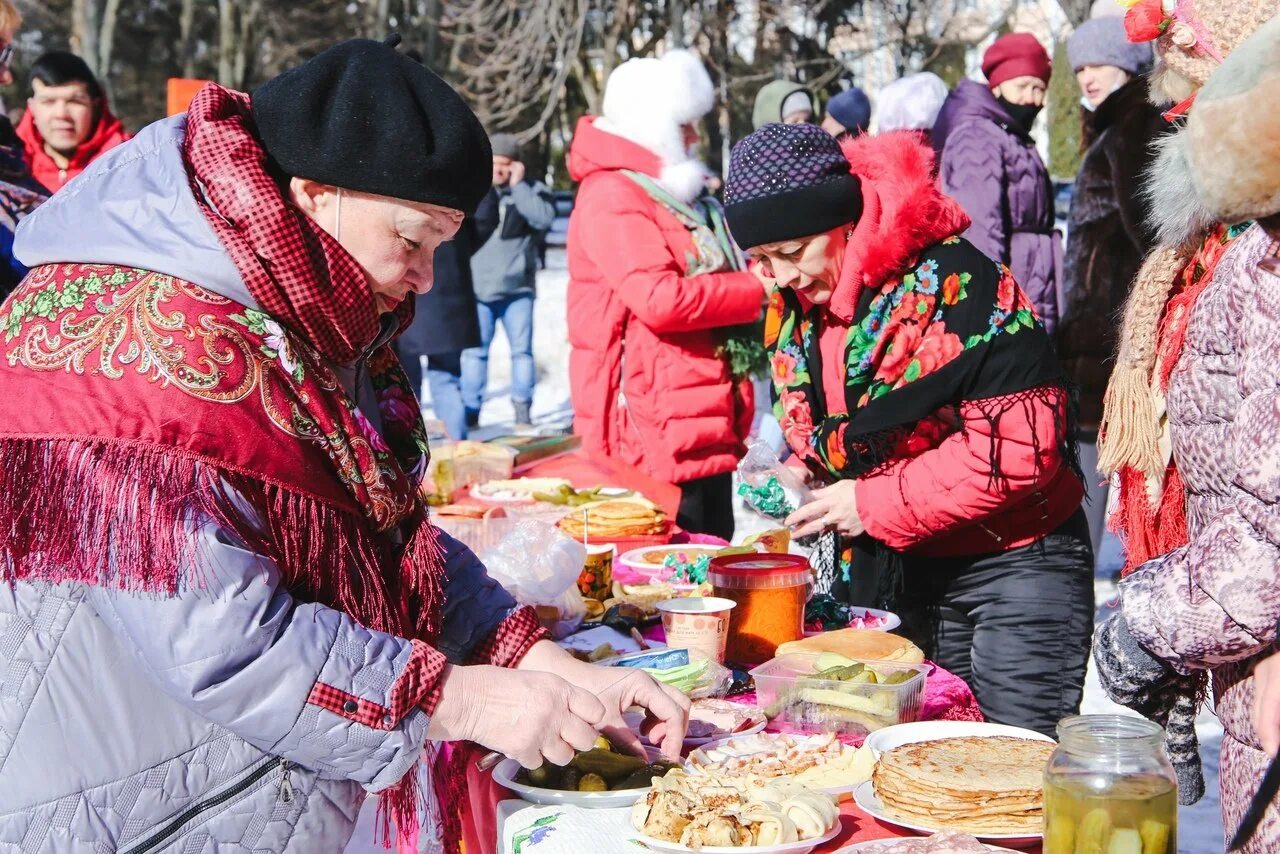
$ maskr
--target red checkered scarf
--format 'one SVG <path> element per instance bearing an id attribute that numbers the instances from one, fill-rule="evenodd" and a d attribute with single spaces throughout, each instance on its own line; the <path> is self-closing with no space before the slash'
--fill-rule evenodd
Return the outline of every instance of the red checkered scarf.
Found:
<path id="1" fill-rule="evenodd" d="M 352 364 L 379 334 L 379 316 L 370 284 L 356 260 L 313 220 L 285 199 L 267 170 L 268 156 L 256 137 L 248 95 L 209 83 L 196 95 L 187 111 L 187 132 L 183 150 L 193 194 L 261 310 L 298 333 L 335 364 Z M 412 301 L 406 301 L 398 311 L 402 327 L 412 318 Z"/>

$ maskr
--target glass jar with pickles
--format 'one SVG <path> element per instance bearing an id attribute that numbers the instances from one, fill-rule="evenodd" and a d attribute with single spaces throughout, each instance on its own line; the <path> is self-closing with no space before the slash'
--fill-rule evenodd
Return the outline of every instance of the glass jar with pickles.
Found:
<path id="1" fill-rule="evenodd" d="M 1177 787 L 1175 774 L 1163 747 L 1163 730 L 1157 725 L 1139 718 L 1116 715 L 1085 715 L 1066 718 L 1058 726 L 1059 746 L 1046 766 L 1044 792 L 1044 854 L 1176 854 Z"/>

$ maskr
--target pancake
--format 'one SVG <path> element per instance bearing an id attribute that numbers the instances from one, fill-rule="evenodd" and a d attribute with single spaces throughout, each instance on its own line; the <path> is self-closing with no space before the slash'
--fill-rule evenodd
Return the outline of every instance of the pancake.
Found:
<path id="1" fill-rule="evenodd" d="M 914 825 L 988 835 L 1036 835 L 1043 831 L 1043 771 L 1056 745 L 1050 742 L 1002 736 L 949 738 L 903 745 L 881 754 L 872 778 L 877 795 L 887 814 Z"/>

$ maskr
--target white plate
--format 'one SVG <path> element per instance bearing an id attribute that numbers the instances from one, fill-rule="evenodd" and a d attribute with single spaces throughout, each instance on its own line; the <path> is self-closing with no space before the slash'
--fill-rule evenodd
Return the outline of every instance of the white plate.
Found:
<path id="1" fill-rule="evenodd" d="M 818 847 L 835 838 L 841 832 L 841 824 L 838 820 L 834 827 L 821 837 L 801 842 L 770 846 L 716 847 L 702 847 L 699 851 L 703 854 L 808 854 Z M 635 839 L 655 851 L 680 853 L 695 850 L 673 842 L 655 839 L 639 833 Z"/>
<path id="2" fill-rule="evenodd" d="M 771 752 L 773 748 L 770 742 L 784 738 L 790 738 L 801 742 L 809 740 L 816 741 L 823 739 L 823 735 L 786 734 L 766 733 L 761 732 L 753 734 L 736 734 L 730 737 L 711 742 L 690 754 L 686 766 L 691 771 L 700 770 L 698 765 L 708 765 L 721 760 L 711 758 L 708 751 L 722 751 L 728 756 L 746 756 L 759 753 Z M 856 784 L 850 784 L 816 789 L 843 801 L 854 789 Z M 849 745 L 848 750 L 855 750 Z M 790 779 L 788 776 L 779 779 Z"/>
<path id="3" fill-rule="evenodd" d="M 856 843 L 840 850 L 835 854 L 857 854 L 861 852 L 877 852 L 877 846 L 905 841 L 904 839 L 880 839 Z M 1015 854 L 1012 849 L 985 844 L 986 849 L 994 854 Z"/>
<path id="4" fill-rule="evenodd" d="M 617 791 L 593 792 L 562 791 L 532 786 L 517 782 L 515 776 L 521 767 L 516 760 L 508 758 L 503 760 L 494 768 L 493 779 L 500 785 L 517 794 L 522 800 L 539 805 L 570 805 L 590 809 L 624 808 L 632 805 L 649 791 L 650 787 Z"/>
<path id="5" fill-rule="evenodd" d="M 686 737 L 683 742 L 685 748 L 697 748 L 731 738 L 738 738 L 752 735 L 762 732 L 767 725 L 768 721 L 761 711 L 756 710 L 760 717 L 759 721 L 748 728 L 732 734 L 722 734 L 702 737 Z M 643 712 L 635 711 L 629 711 L 623 715 L 624 722 L 634 730 L 638 731 L 644 720 L 645 716 Z M 646 736 L 641 735 L 642 742 L 646 745 L 651 745 Z"/>
<path id="6" fill-rule="evenodd" d="M 856 606 L 850 609 L 881 618 L 886 621 L 882 624 L 866 630 L 889 632 L 901 627 L 901 618 L 893 612 L 879 609 L 858 607 Z M 805 636 L 810 637 L 825 633 L 805 631 Z"/>
<path id="7" fill-rule="evenodd" d="M 867 781 L 854 789 L 854 800 L 858 807 L 881 822 L 914 831 L 925 836 L 950 828 L 911 823 L 893 816 L 886 811 L 875 793 L 873 781 Z M 1024 848 L 1039 844 L 1043 838 L 1042 834 L 1027 835 L 1011 834 L 972 834 L 982 842 L 998 842 L 1008 846 Z"/>
<path id="8" fill-rule="evenodd" d="M 661 564 L 650 564 L 644 562 L 644 557 L 650 553 L 679 551 L 695 557 L 704 553 L 713 555 L 726 547 L 707 545 L 687 544 L 685 545 L 674 545 L 652 546 L 633 549 L 620 556 L 617 560 L 623 566 L 636 573 L 655 580 L 669 571 Z"/>
<path id="9" fill-rule="evenodd" d="M 1004 736 L 1049 742 L 1053 740 L 1035 731 L 1012 726 L 980 722 L 948 721 L 925 721 L 892 725 L 879 730 L 867 736 L 865 745 L 873 750 L 877 756 L 886 751 L 902 745 L 947 738 Z"/>

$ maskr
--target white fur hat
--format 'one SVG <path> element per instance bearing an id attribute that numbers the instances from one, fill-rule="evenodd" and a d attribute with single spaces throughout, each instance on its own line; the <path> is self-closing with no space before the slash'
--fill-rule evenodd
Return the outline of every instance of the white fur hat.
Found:
<path id="1" fill-rule="evenodd" d="M 689 163 L 691 159 L 682 139 L 681 126 L 702 118 L 713 108 L 715 100 L 714 87 L 701 61 L 690 51 L 677 49 L 666 52 L 661 58 L 640 58 L 628 60 L 613 70 L 607 81 L 603 102 L 603 122 L 601 128 L 638 144 L 658 155 L 667 170 Z M 690 173 L 681 183 L 679 196 L 701 187 L 704 171 L 699 164 L 697 168 L 685 167 L 677 171 Z"/>

